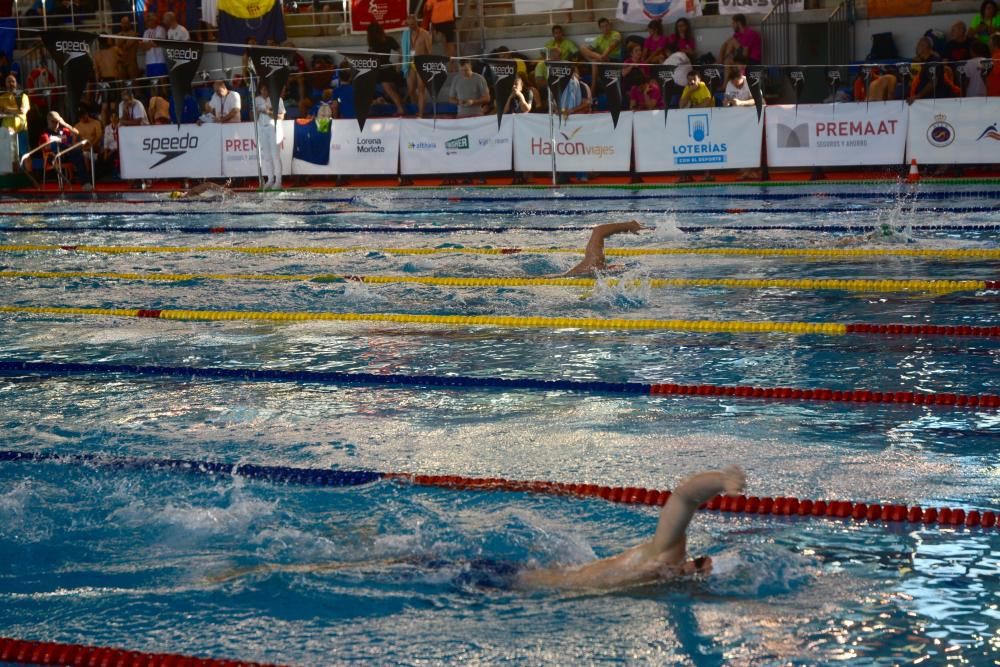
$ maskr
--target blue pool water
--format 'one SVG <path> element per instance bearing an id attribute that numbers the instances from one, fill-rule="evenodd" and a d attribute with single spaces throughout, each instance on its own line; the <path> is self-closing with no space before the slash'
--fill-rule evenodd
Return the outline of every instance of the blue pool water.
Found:
<path id="1" fill-rule="evenodd" d="M 424 488 L 386 480 L 350 489 L 317 488 L 161 471 L 36 462 L 0 464 L 0 635 L 295 664 L 597 663 L 726 665 L 843 664 L 994 664 L 1000 654 L 1000 534 L 992 530 L 700 513 L 690 529 L 691 553 L 715 555 L 729 570 L 704 579 L 602 594 L 510 591 L 477 585 L 476 564 L 484 559 L 524 566 L 584 563 L 644 540 L 655 529 L 656 509 L 591 499 Z M 750 401 L 733 398 L 595 396 L 568 392 L 453 390 L 111 376 L 0 378 L 0 449 L 532 479 L 668 488 L 692 472 L 736 462 L 747 468 L 749 493 L 998 510 L 1000 412 L 943 407 Z M 996 232 L 975 227 L 1000 224 L 991 186 L 892 186 L 876 185 L 664 190 L 444 190 L 308 192 L 225 202 L 181 204 L 135 193 L 130 201 L 0 202 L 0 244 L 365 247 L 343 254 L 2 252 L 0 270 L 195 273 L 536 276 L 566 271 L 580 256 L 560 253 L 394 255 L 380 248 L 458 246 L 583 247 L 586 231 L 488 231 L 502 226 L 577 227 L 633 217 L 657 229 L 610 240 L 609 247 L 721 247 L 999 248 Z M 598 380 L 984 393 L 1000 393 L 997 339 L 457 328 L 360 323 L 191 322 L 55 315 L 2 314 L 0 359 Z M 945 293 L 649 288 L 645 278 L 900 278 L 996 280 L 1000 261 L 887 256 L 843 260 L 748 256 L 670 255 L 618 258 L 637 285 L 454 289 L 426 285 L 192 280 L 166 283 L 88 278 L 0 279 L 0 305 L 609 317 L 1000 325 L 997 291 Z M 788 229 L 744 232 L 721 226 L 881 225 L 897 230 L 888 238 Z M 479 226 L 481 233 L 342 233 L 338 226 Z M 182 227 L 284 227 L 268 233 L 192 235 Z M 706 209 L 752 209 L 769 213 L 705 214 Z M 27 231 L 33 225 L 69 225 L 74 231 Z"/>

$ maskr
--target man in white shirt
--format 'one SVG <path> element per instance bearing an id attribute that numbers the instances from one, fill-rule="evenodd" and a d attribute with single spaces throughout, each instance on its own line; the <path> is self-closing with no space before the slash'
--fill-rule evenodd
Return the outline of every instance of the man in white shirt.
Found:
<path id="1" fill-rule="evenodd" d="M 164 53 L 162 48 L 156 45 L 152 40 L 164 40 L 167 36 L 166 30 L 159 23 L 158 15 L 151 13 L 146 15 L 145 19 L 147 27 L 143 34 L 144 41 L 139 46 L 145 53 L 145 72 L 147 77 L 154 78 L 167 76 L 168 72 Z"/>
<path id="2" fill-rule="evenodd" d="M 285 116 L 285 109 L 283 101 L 279 98 L 277 110 L 273 109 L 268 87 L 265 83 L 261 83 L 255 102 L 258 121 L 259 144 L 261 148 L 262 171 L 268 177 L 264 187 L 281 189 L 282 183 L 281 145 L 283 140 L 282 123 Z"/>
<path id="3" fill-rule="evenodd" d="M 135 99 L 130 89 L 126 89 L 121 92 L 122 100 L 119 104 L 118 114 L 120 125 L 127 126 L 148 125 L 149 123 L 145 108 L 139 100 Z"/>
<path id="4" fill-rule="evenodd" d="M 166 12 L 163 18 L 164 26 L 166 29 L 166 35 L 167 39 L 177 41 L 190 41 L 190 34 L 188 30 L 177 22 L 176 15 L 172 12 Z"/>
<path id="5" fill-rule="evenodd" d="M 241 106 L 241 99 L 239 93 L 228 90 L 226 83 L 218 79 L 214 84 L 214 93 L 210 101 L 210 105 L 217 122 L 224 123 L 236 123 L 241 122 L 240 114 Z"/>

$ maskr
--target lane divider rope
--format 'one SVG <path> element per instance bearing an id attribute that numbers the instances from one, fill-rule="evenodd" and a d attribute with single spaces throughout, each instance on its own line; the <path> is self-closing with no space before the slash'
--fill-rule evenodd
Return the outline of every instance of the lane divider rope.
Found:
<path id="1" fill-rule="evenodd" d="M 1 360 L 0 375 L 12 376 L 25 375 L 48 377 L 110 375 L 220 379 L 242 381 L 263 381 L 351 385 L 417 387 L 439 387 L 447 389 L 467 389 L 565 391 L 604 395 L 727 397 L 764 400 L 844 402 L 849 403 L 885 403 L 963 407 L 988 409 L 1000 407 L 1000 395 L 990 394 L 976 395 L 904 391 L 838 390 L 821 388 L 764 387 L 731 385 L 589 381 L 486 377 L 389 374 L 357 372 L 284 370 L 272 369 L 237 369 L 233 368 L 56 362 L 20 360 Z"/>
<path id="2" fill-rule="evenodd" d="M 359 282 L 369 284 L 411 283 L 447 287 L 594 287 L 598 281 L 593 278 L 558 277 L 554 278 L 422 276 L 350 275 L 326 274 L 218 274 L 64 271 L 0 271 L 0 279 L 38 278 L 43 279 L 87 279 L 180 282 L 198 280 L 231 281 L 344 282 Z M 1000 281 L 966 280 L 932 280 L 910 279 L 899 280 L 793 279 L 655 279 L 639 280 L 629 279 L 623 283 L 632 286 L 648 285 L 653 288 L 720 287 L 742 289 L 780 288 L 791 289 L 857 291 L 864 292 L 927 291 L 939 293 L 1000 289 Z M 617 286 L 622 280 L 611 278 L 602 282 L 610 286 Z"/>
<path id="3" fill-rule="evenodd" d="M 525 247 L 500 247 L 494 248 L 454 246 L 426 248 L 388 248 L 297 246 L 159 246 L 153 245 L 123 246 L 35 244 L 0 244 L 0 252 L 69 252 L 107 254 L 168 253 L 230 253 L 253 254 L 303 253 L 322 254 L 365 253 L 381 253 L 403 255 L 425 255 L 458 253 L 484 255 L 542 254 L 584 254 L 583 248 Z M 609 256 L 705 255 L 834 259 L 849 259 L 879 257 L 906 257 L 936 259 L 1000 260 L 1000 249 L 984 248 L 754 248 L 741 247 L 721 248 L 662 248 L 618 248 L 606 249 L 605 254 Z"/>
<path id="4" fill-rule="evenodd" d="M 209 658 L 198 658 L 176 654 L 139 652 L 116 648 L 61 643 L 19 640 L 7 637 L 0 637 L 0 663 L 11 663 L 37 665 L 67 665 L 81 667 L 278 667 L 261 663 Z"/>
<path id="5" fill-rule="evenodd" d="M 138 458 L 89 455 L 67 455 L 14 451 L 0 451 L 0 462 L 46 462 L 91 465 L 121 469 L 175 470 L 195 474 L 218 476 L 238 476 L 268 482 L 313 486 L 351 487 L 369 484 L 383 479 L 423 486 L 462 490 L 520 492 L 601 498 L 612 502 L 663 506 L 671 495 L 671 491 L 636 487 L 614 487 L 591 484 L 470 477 L 454 475 L 427 475 L 402 472 L 387 472 L 278 466 L 238 465 L 192 460 Z M 698 509 L 732 513 L 838 519 L 886 523 L 901 522 L 931 525 L 993 528 L 997 527 L 997 512 L 944 507 L 940 508 L 847 501 L 801 499 L 789 496 L 761 497 L 740 495 L 735 497 L 715 495 Z"/>
<path id="6" fill-rule="evenodd" d="M 289 227 L 273 226 L 239 227 L 179 227 L 161 226 L 136 228 L 111 225 L 68 226 L 64 225 L 45 225 L 14 227 L 0 227 L 0 233 L 55 232 L 79 233 L 97 231 L 110 231 L 118 233 L 168 233 L 191 234 L 256 233 L 288 232 L 293 233 L 326 233 L 331 234 L 366 233 L 401 234 L 409 233 L 424 234 L 440 234 L 466 232 L 485 233 L 505 233 L 527 231 L 562 232 L 589 232 L 593 227 L 547 226 L 488 227 L 466 226 L 447 226 L 407 227 L 402 221 L 398 226 L 386 227 L 362 226 L 318 226 L 314 225 Z"/>

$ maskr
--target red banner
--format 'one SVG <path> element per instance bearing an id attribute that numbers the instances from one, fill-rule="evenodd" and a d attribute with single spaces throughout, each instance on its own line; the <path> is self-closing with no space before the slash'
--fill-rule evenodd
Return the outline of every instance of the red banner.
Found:
<path id="1" fill-rule="evenodd" d="M 369 25 L 374 22 L 378 22 L 386 32 L 406 28 L 407 6 L 407 0 L 351 0 L 351 20 L 353 33 L 365 33 Z"/>

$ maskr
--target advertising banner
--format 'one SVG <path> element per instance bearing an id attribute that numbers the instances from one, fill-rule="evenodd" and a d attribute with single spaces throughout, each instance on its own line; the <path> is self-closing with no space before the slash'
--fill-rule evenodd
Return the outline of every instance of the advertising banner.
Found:
<path id="1" fill-rule="evenodd" d="M 776 0 L 719 0 L 719 14 L 725 15 L 740 14 L 766 14 L 770 12 L 777 3 Z M 804 10 L 804 0 L 790 0 L 787 4 L 788 10 L 794 12 Z"/>
<path id="2" fill-rule="evenodd" d="M 604 113 L 571 115 L 555 128 L 555 143 L 556 167 L 558 171 L 575 172 L 628 172 L 630 167 L 633 113 L 623 111 L 615 128 L 610 114 Z M 539 114 L 517 114 L 514 120 L 514 167 L 516 171 L 535 172 L 547 172 L 551 170 L 553 149 L 548 116 Z"/>
<path id="3" fill-rule="evenodd" d="M 185 178 L 214 178 L 222 175 L 221 154 L 221 125 L 215 124 L 183 125 L 121 126 L 119 130 L 119 144 L 122 179 Z"/>
<path id="4" fill-rule="evenodd" d="M 665 126 L 662 110 L 636 112 L 632 115 L 636 172 L 662 172 L 722 169 L 749 169 L 760 167 L 763 126 L 752 107 L 731 107 L 714 109 L 673 109 L 668 112 Z"/>
<path id="5" fill-rule="evenodd" d="M 573 0 L 514 0 L 514 14 L 531 14 L 544 13 L 563 10 L 573 10 Z"/>
<path id="6" fill-rule="evenodd" d="M 511 167 L 511 150 L 514 120 L 511 115 L 504 116 L 498 131 L 496 116 L 489 115 L 470 118 L 442 119 L 435 121 L 428 119 L 400 119 L 400 133 L 399 152 L 401 173 L 408 175 L 427 174 L 475 174 L 496 171 L 509 171 Z M 517 120 L 531 114 L 516 114 Z"/>
<path id="7" fill-rule="evenodd" d="M 854 166 L 899 164 L 903 162 L 907 133 L 908 105 L 898 101 L 884 102 L 768 106 L 765 113 L 768 166 L 775 167 Z"/>
<path id="8" fill-rule="evenodd" d="M 399 30 L 406 27 L 407 8 L 407 0 L 351 0 L 351 31 L 356 34 L 365 33 L 368 26 L 372 23 L 379 23 L 385 31 Z"/>
<path id="9" fill-rule="evenodd" d="M 617 0 L 616 19 L 628 23 L 645 24 L 654 19 L 659 19 L 665 24 L 670 24 L 680 18 L 702 16 L 702 3 L 696 0 Z"/>
<path id="10" fill-rule="evenodd" d="M 916 158 L 919 164 L 989 164 L 1000 162 L 1000 98 L 985 97 L 971 99 L 917 100 L 909 108 L 909 126 L 906 161 Z"/>
<path id="11" fill-rule="evenodd" d="M 330 121 L 330 131 L 326 136 L 327 153 L 325 162 L 297 158 L 292 161 L 292 173 L 296 175 L 324 174 L 337 175 L 397 175 L 400 132 L 400 118 L 370 119 L 362 132 L 353 119 L 339 119 Z M 286 130 L 286 144 L 291 136 L 298 142 L 306 141 L 301 130 L 297 135 L 294 127 Z M 305 155 L 300 147 L 295 152 L 296 156 Z"/>
<path id="12" fill-rule="evenodd" d="M 229 123 L 219 125 L 221 133 L 221 149 L 222 175 L 226 177 L 258 177 L 258 158 L 254 128 L 254 124 L 250 122 L 244 123 Z M 291 175 L 292 155 L 292 142 L 288 139 L 292 121 L 283 121 L 284 139 L 281 150 L 282 175 Z M 268 174 L 265 169 L 264 175 Z"/>

